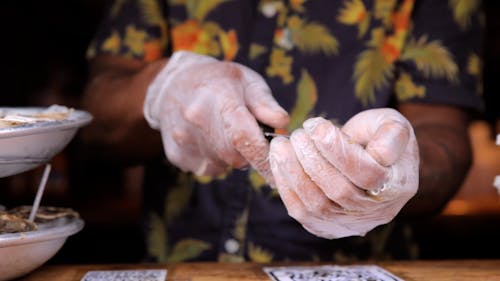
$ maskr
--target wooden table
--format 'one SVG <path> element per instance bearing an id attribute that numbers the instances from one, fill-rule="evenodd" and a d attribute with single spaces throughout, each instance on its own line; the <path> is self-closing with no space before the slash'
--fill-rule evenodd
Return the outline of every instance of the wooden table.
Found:
<path id="1" fill-rule="evenodd" d="M 37 281 L 80 281 L 87 271 L 96 270 L 153 269 L 168 269 L 167 281 L 224 281 L 228 280 L 249 281 L 266 281 L 270 280 L 261 268 L 267 265 L 251 263 L 180 263 L 178 264 L 137 264 L 115 265 L 48 265 L 44 266 L 20 280 Z M 421 280 L 426 281 L 431 280 L 435 281 L 490 280 L 500 280 L 500 260 L 459 260 L 455 261 L 409 261 L 368 263 L 377 265 L 391 272 L 404 280 L 413 281 Z M 272 264 L 272 266 L 279 266 L 284 264 Z M 307 265 L 294 263 L 293 265 Z"/>

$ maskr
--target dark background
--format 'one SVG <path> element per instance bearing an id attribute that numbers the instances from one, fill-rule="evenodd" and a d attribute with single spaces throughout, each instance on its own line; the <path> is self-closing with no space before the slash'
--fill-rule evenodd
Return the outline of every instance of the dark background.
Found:
<path id="1" fill-rule="evenodd" d="M 111 1 L 107 0 L 52 0 L 48 1 L 3 1 L 0 10 L 0 22 L 5 35 L 2 39 L 2 65 L 4 69 L 0 102 L 2 106 L 39 106 L 59 104 L 80 109 L 79 100 L 87 80 L 88 70 L 85 54 L 91 39 L 98 26 L 100 20 Z M 140 223 L 140 187 L 141 171 L 140 167 L 121 167 L 102 159 L 82 145 L 78 134 L 63 152 L 55 157 L 52 162 L 52 170 L 43 199 L 42 204 L 72 208 L 79 211 L 86 224 L 83 230 L 77 235 L 71 237 L 57 256 L 50 261 L 51 263 L 116 262 L 136 261 L 142 258 L 143 248 Z M 43 166 L 16 176 L 0 179 L 0 202 L 8 208 L 20 205 L 32 203 L 41 175 Z"/>
<path id="2" fill-rule="evenodd" d="M 2 43 L 2 65 L 4 69 L 0 105 L 5 106 L 61 104 L 79 108 L 78 101 L 86 81 L 88 71 L 85 59 L 86 49 L 103 13 L 110 1 L 88 0 L 55 0 L 51 1 L 22 1 L 3 2 L 0 14 L 3 34 Z M 44 205 L 66 206 L 78 210 L 87 224 L 81 232 L 70 238 L 61 251 L 49 263 L 107 263 L 136 262 L 142 259 L 144 248 L 141 235 L 141 167 L 121 167 L 105 161 L 82 146 L 78 135 L 67 148 L 53 159 L 53 170 L 43 201 Z M 471 208 L 458 215 L 451 206 L 442 215 L 435 218 L 416 222 L 416 234 L 421 247 L 421 258 L 427 259 L 440 258 L 500 258 L 500 202 L 494 198 L 488 198 L 494 205 L 488 209 L 473 192 L 464 192 L 455 202 L 465 199 L 482 208 Z M 486 16 L 484 58 L 484 95 L 486 111 L 474 118 L 485 124 L 492 132 L 500 127 L 495 123 L 499 118 L 500 110 L 498 74 L 500 69 L 500 16 L 499 1 L 490 0 L 483 3 Z M 0 180 L 0 203 L 10 207 L 32 203 L 41 172 L 41 168 Z M 481 165 L 464 189 L 473 189 L 481 184 Z"/>

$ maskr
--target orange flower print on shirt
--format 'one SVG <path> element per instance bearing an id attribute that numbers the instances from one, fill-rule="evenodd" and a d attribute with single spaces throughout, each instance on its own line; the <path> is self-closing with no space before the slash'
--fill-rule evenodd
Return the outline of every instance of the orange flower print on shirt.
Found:
<path id="1" fill-rule="evenodd" d="M 188 20 L 182 24 L 173 27 L 171 32 L 172 36 L 173 46 L 174 50 L 193 50 L 198 42 L 200 36 L 201 30 L 199 23 L 195 20 Z"/>
<path id="2" fill-rule="evenodd" d="M 402 55 L 403 47 L 405 43 L 410 23 L 410 16 L 413 8 L 414 0 L 404 0 L 401 5 L 391 16 L 392 34 L 385 36 L 377 29 L 372 30 L 372 37 L 367 44 L 370 48 L 361 53 L 355 65 L 355 71 L 353 76 L 355 81 L 355 95 L 361 102 L 365 106 L 375 101 L 375 91 L 388 86 L 390 81 L 394 78 L 394 62 L 400 59 Z"/>
<path id="3" fill-rule="evenodd" d="M 228 32 L 221 32 L 219 35 L 220 40 L 222 48 L 224 55 L 224 60 L 229 60 L 227 61 L 233 60 L 236 55 L 238 51 L 239 47 L 237 36 L 235 30 L 231 30 Z"/>
<path id="4" fill-rule="evenodd" d="M 395 12 L 392 16 L 392 22 L 394 33 L 386 38 L 382 44 L 380 50 L 386 62 L 391 64 L 399 58 L 408 32 L 410 20 L 411 11 L 413 10 L 414 0 L 405 0 L 402 4 L 398 11 Z"/>
<path id="5" fill-rule="evenodd" d="M 201 54 L 214 56 L 216 57 L 221 56 L 221 52 L 223 52 L 223 59 L 227 60 L 231 60 L 236 56 L 239 46 L 236 32 L 233 30 L 226 32 L 220 28 L 219 24 L 212 22 L 205 22 L 201 23 L 196 20 L 190 19 L 183 23 L 173 27 L 172 30 L 173 51 L 186 50 L 196 52 Z"/>
<path id="6" fill-rule="evenodd" d="M 401 49 L 397 47 L 397 44 L 394 39 L 390 37 L 385 39 L 380 48 L 380 52 L 381 52 L 384 59 L 387 63 L 391 64 L 396 61 L 399 57 L 401 53 Z"/>
<path id="7" fill-rule="evenodd" d="M 398 11 L 394 12 L 392 16 L 392 21 L 393 27 L 395 32 L 406 32 L 408 29 L 410 20 L 410 16 L 413 9 L 414 1 L 415 0 L 405 0 L 402 4 Z"/>

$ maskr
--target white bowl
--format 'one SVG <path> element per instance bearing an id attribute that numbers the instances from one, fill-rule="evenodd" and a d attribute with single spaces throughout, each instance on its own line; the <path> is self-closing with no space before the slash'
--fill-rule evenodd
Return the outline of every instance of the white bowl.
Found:
<path id="1" fill-rule="evenodd" d="M 34 231 L 4 234 L 0 234 L 0 281 L 13 279 L 24 275 L 39 267 L 55 255 L 64 244 L 68 237 L 78 232 L 83 228 L 84 224 L 83 220 L 76 218 L 62 218 L 43 224 L 38 224 L 38 229 Z"/>
<path id="2" fill-rule="evenodd" d="M 62 150 L 69 143 L 76 133 L 79 128 L 87 124 L 92 120 L 92 116 L 87 112 L 80 110 L 72 110 L 66 119 L 60 120 L 42 121 L 4 128 L 0 128 L 0 178 L 18 174 L 49 162 L 51 158 Z M 32 115 L 42 112 L 48 108 L 36 107 L 14 108 L 0 107 L 0 112 L 7 114 L 10 112 L 21 113 L 27 115 Z"/>

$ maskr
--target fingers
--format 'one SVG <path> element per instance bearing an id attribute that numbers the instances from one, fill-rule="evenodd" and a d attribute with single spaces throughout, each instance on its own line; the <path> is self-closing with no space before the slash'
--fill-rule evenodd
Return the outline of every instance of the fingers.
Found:
<path id="1" fill-rule="evenodd" d="M 291 216 L 297 219 L 301 217 L 306 213 L 322 218 L 336 213 L 339 214 L 344 211 L 332 201 L 328 199 L 322 191 L 304 172 L 300 163 L 296 157 L 294 148 L 286 138 L 280 137 L 272 139 L 269 157 L 272 171 L 275 178 L 276 184 L 280 189 L 285 189 L 290 190 L 297 195 L 297 200 L 303 203 L 299 203 L 292 197 L 290 200 L 294 205 L 290 207 Z"/>
<path id="2" fill-rule="evenodd" d="M 407 127 L 400 123 L 396 122 L 389 122 L 381 125 L 374 134 L 372 141 L 369 142 L 366 148 L 367 152 L 380 164 L 387 167 L 393 165 L 400 157 L 404 151 L 408 143 L 409 137 L 409 131 Z"/>
<path id="3" fill-rule="evenodd" d="M 269 145 L 255 119 L 251 113 L 243 106 L 238 106 L 237 108 L 223 115 L 223 121 L 226 140 L 230 146 L 234 148 L 241 157 L 263 176 L 267 180 L 269 184 L 274 184 L 274 180 L 271 173 L 268 160 L 269 149 Z M 229 163 L 234 165 L 239 163 Z"/>
<path id="4" fill-rule="evenodd" d="M 270 88 L 262 77 L 254 71 L 246 67 L 239 65 L 242 69 L 242 81 L 244 89 L 244 93 L 245 103 L 254 116 L 260 121 L 274 128 L 285 128 L 289 122 L 289 118 L 288 114 L 277 102 L 272 95 Z"/>
<path id="5" fill-rule="evenodd" d="M 298 160 L 307 176 L 320 188 L 327 198 L 339 205 L 345 212 L 351 213 L 356 213 L 360 214 L 373 207 L 377 202 L 372 198 L 367 196 L 365 192 L 354 185 L 345 176 L 323 157 L 315 146 L 313 141 L 309 137 L 303 129 L 296 129 L 289 138 Z"/>
<path id="6" fill-rule="evenodd" d="M 260 117 L 267 122 L 279 127 L 286 126 L 288 119 L 287 113 L 277 103 L 270 94 L 270 89 L 260 75 L 245 67 L 234 63 L 220 63 L 219 65 L 222 76 L 216 83 L 212 80 L 197 89 L 197 94 L 199 98 L 192 102 L 186 110 L 185 117 L 191 123 L 196 125 L 198 130 L 202 130 L 208 144 L 207 153 L 213 152 L 217 158 L 236 168 L 241 168 L 250 164 L 271 183 L 272 175 L 269 168 L 268 157 L 269 145 L 255 119 Z"/>
<path id="7" fill-rule="evenodd" d="M 221 139 L 214 135 L 215 130 L 210 130 L 211 126 L 206 123 L 206 105 L 199 101 L 192 102 L 188 108 L 176 97 L 172 97 L 165 106 L 166 109 L 164 119 L 161 125 L 162 138 L 166 155 L 169 161 L 183 170 L 192 172 L 199 176 L 203 175 L 210 176 L 217 176 L 226 171 L 227 164 L 219 158 L 213 150 L 206 149 L 202 144 L 208 141 L 208 139 Z M 202 135 L 193 132 L 196 131 L 202 131 Z M 182 116 L 185 118 L 178 118 Z"/>
<path id="8" fill-rule="evenodd" d="M 356 115 L 347 122 L 342 129 L 343 132 L 351 137 L 356 142 L 365 145 L 367 151 L 377 162 L 386 167 L 394 164 L 401 156 L 404 152 L 408 144 L 411 135 L 413 134 L 411 126 L 407 120 L 398 112 L 392 109 L 374 109 L 361 112 Z"/>
<path id="9" fill-rule="evenodd" d="M 275 178 L 278 191 L 290 215 L 302 224 L 306 230 L 318 236 L 329 238 L 336 238 L 354 235 L 363 235 L 368 231 L 381 224 L 386 223 L 393 219 L 402 207 L 415 192 L 418 182 L 418 168 L 414 165 L 416 145 L 411 127 L 407 127 L 402 119 L 381 118 L 377 113 L 378 119 L 373 116 L 360 122 L 357 126 L 348 127 L 346 132 L 353 132 L 354 139 L 323 118 L 312 118 L 303 123 L 304 129 L 297 129 L 291 135 L 289 140 L 279 137 L 272 140 L 269 154 L 271 169 Z M 383 194 L 376 198 L 369 196 L 366 191 L 377 191 L 381 186 L 387 187 Z M 390 146 L 396 146 L 395 154 L 388 154 Z M 358 125 L 375 121 L 379 126 Z"/>
<path id="10" fill-rule="evenodd" d="M 200 150 L 196 141 L 191 139 L 190 136 L 181 130 L 166 130 L 162 128 L 162 136 L 164 149 L 168 160 L 182 170 L 192 172 L 199 176 L 205 175 L 210 176 L 215 176 L 225 172 L 225 163 L 212 159 L 207 158 Z M 164 122 L 161 126 L 165 126 Z"/>
<path id="11" fill-rule="evenodd" d="M 155 111 L 158 120 L 169 125 L 162 124 L 165 150 L 168 159 L 183 169 L 198 173 L 207 173 L 224 165 L 241 168 L 250 164 L 272 184 L 273 180 L 268 161 L 269 145 L 257 123 L 257 120 L 277 128 L 282 128 L 287 125 L 289 117 L 285 110 L 279 106 L 272 96 L 269 88 L 263 78 L 256 72 L 236 63 L 220 62 L 215 59 L 186 52 L 177 52 L 164 68 L 169 70 L 162 74 L 160 79 L 155 79 L 159 86 L 151 86 L 151 91 L 157 92 L 157 97 L 149 99 L 161 110 Z M 185 159 L 186 154 L 191 159 Z"/>
<path id="12" fill-rule="evenodd" d="M 277 137 L 272 140 L 270 156 L 271 169 L 275 178 L 277 189 L 289 215 L 303 225 L 306 230 L 320 237 L 331 239 L 361 234 L 357 229 L 352 229 L 349 225 L 349 219 L 353 214 L 346 214 L 344 210 L 328 199 L 314 184 L 301 169 L 299 162 L 294 156 L 294 149 L 286 138 L 281 137 Z"/>
<path id="13" fill-rule="evenodd" d="M 289 118 L 287 113 L 276 101 L 272 96 L 271 91 L 262 77 L 254 71 L 244 66 L 233 63 L 223 63 L 227 73 L 226 77 L 239 78 L 241 89 L 235 85 L 228 86 L 236 93 L 240 92 L 242 95 L 235 95 L 242 100 L 232 104 L 230 101 L 223 101 L 221 113 L 224 133 L 227 137 L 227 142 L 226 151 L 230 150 L 230 147 L 234 148 L 238 153 L 245 160 L 244 164 L 249 164 L 257 170 L 267 181 L 270 185 L 274 185 L 274 180 L 268 163 L 269 143 L 264 137 L 260 128 L 257 123 L 256 119 L 276 128 L 283 128 L 288 124 Z M 228 162 L 228 164 L 238 167 L 244 166 L 237 162 Z M 227 157 L 223 155 L 219 155 L 226 161 Z"/>
<path id="14" fill-rule="evenodd" d="M 380 165 L 364 150 L 362 146 L 354 142 L 338 128 L 334 126 L 331 122 L 320 117 L 308 119 L 303 125 L 305 130 L 312 140 L 320 153 L 324 157 L 354 184 L 358 187 L 367 190 L 377 190 L 386 182 L 389 176 L 389 169 Z"/>

